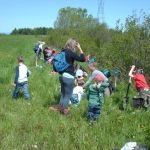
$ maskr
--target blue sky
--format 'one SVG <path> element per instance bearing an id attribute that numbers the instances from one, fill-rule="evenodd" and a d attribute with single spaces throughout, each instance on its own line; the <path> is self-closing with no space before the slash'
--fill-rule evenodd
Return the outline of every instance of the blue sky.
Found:
<path id="1" fill-rule="evenodd" d="M 68 6 L 76 8 L 81 7 L 81 8 L 85 8 L 88 10 L 88 14 L 92 14 L 95 18 L 97 17 L 98 9 L 98 0 L 0 0 L 0 17 L 1 21 L 0 26 L 0 33 L 6 33 L 10 32 L 15 28 L 24 28 L 45 27 L 53 27 L 53 24 L 57 17 L 58 12 L 60 9 Z M 104 2 L 104 11 L 105 21 L 108 25 L 109 27 L 114 28 L 115 28 L 117 19 L 118 20 L 119 18 L 123 24 L 125 23 L 125 19 L 130 15 L 132 15 L 133 10 L 137 9 L 138 14 L 142 8 L 147 15 L 149 15 L 150 13 L 150 0 L 103 0 Z"/>

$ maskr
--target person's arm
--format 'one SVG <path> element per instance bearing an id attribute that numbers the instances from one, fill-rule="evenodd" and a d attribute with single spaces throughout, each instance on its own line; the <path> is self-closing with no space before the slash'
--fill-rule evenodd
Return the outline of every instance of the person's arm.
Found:
<path id="1" fill-rule="evenodd" d="M 72 52 L 72 57 L 76 60 L 81 62 L 85 62 L 85 57 L 83 53 L 82 49 L 79 43 L 77 43 L 77 48 L 78 48 L 80 52 L 80 56 L 79 57 L 76 53 Z"/>
<path id="2" fill-rule="evenodd" d="M 31 74 L 31 71 L 27 69 L 27 76 L 28 78 Z"/>
<path id="3" fill-rule="evenodd" d="M 88 101 L 89 99 L 89 87 L 86 93 L 87 99 Z"/>
<path id="4" fill-rule="evenodd" d="M 81 62 L 85 62 L 85 57 L 83 53 L 81 54 L 80 55 L 80 56 L 75 53 L 72 51 L 70 51 L 70 54 L 73 59 Z"/>
<path id="5" fill-rule="evenodd" d="M 94 78 L 94 76 L 90 76 L 89 80 L 83 85 L 83 89 L 84 88 L 90 84 Z"/>
<path id="6" fill-rule="evenodd" d="M 14 82 L 14 86 L 18 83 L 19 73 L 19 66 L 17 66 L 16 69 L 16 73 Z"/>
<path id="7" fill-rule="evenodd" d="M 109 83 L 107 82 L 103 82 L 100 84 L 102 85 L 100 86 L 105 88 L 109 86 Z"/>
<path id="8" fill-rule="evenodd" d="M 97 88 L 99 92 L 99 93 L 104 92 L 104 89 L 109 86 L 109 83 L 107 82 L 101 82 L 97 85 L 95 85 Z"/>
<path id="9" fill-rule="evenodd" d="M 132 75 L 134 68 L 135 70 L 135 65 L 132 65 L 132 66 L 128 75 L 130 76 L 128 77 L 133 77 L 133 73 Z"/>
<path id="10" fill-rule="evenodd" d="M 94 79 L 97 74 L 94 73 L 96 72 L 93 72 L 90 77 L 88 81 L 83 85 L 83 89 L 84 88 L 90 84 Z"/>

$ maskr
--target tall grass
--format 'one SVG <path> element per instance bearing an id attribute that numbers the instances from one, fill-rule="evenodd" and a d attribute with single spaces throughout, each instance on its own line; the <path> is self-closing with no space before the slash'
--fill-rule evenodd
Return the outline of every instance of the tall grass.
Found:
<path id="1" fill-rule="evenodd" d="M 58 75 L 49 75 L 52 66 L 45 66 L 42 60 L 38 63 L 44 67 L 41 69 L 35 67 L 35 55 L 32 49 L 35 44 L 39 39 L 33 36 L 0 36 L 0 71 L 1 69 L 0 78 L 0 98 L 1 96 L 0 105 L 0 150 L 32 150 L 36 149 L 41 150 L 48 150 L 52 149 L 59 150 L 65 150 L 69 149 L 76 150 L 83 149 L 92 150 L 111 150 L 112 148 L 116 148 L 120 149 L 126 142 L 135 141 L 139 144 L 150 146 L 150 121 L 149 108 L 146 112 L 142 109 L 135 112 L 132 107 L 131 98 L 137 93 L 130 88 L 130 104 L 127 109 L 127 111 L 118 110 L 122 104 L 122 101 L 126 91 L 127 85 L 123 82 L 118 83 L 117 88 L 117 92 L 109 98 L 106 98 L 102 109 L 101 117 L 98 123 L 91 126 L 86 118 L 87 108 L 88 101 L 85 98 L 78 107 L 71 107 L 71 111 L 70 115 L 66 116 L 61 115 L 59 112 L 49 112 L 49 106 L 58 103 L 60 97 Z M 15 73 L 15 67 L 17 64 L 17 56 L 22 54 L 25 58 L 25 62 L 24 62 L 32 73 L 29 79 L 29 91 L 31 95 L 30 103 L 25 100 L 22 92 L 20 90 L 19 99 L 15 100 L 12 100 L 12 93 L 14 89 L 11 85 L 14 79 Z"/>

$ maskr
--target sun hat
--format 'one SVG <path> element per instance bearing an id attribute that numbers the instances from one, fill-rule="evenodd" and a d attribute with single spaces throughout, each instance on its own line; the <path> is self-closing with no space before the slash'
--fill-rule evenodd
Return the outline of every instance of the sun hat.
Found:
<path id="1" fill-rule="evenodd" d="M 76 78 L 81 76 L 82 78 L 83 74 L 83 71 L 80 69 L 79 68 L 76 72 L 75 76 Z"/>
<path id="2" fill-rule="evenodd" d="M 104 81 L 104 78 L 100 75 L 99 74 L 95 76 L 95 80 L 98 81 Z"/>

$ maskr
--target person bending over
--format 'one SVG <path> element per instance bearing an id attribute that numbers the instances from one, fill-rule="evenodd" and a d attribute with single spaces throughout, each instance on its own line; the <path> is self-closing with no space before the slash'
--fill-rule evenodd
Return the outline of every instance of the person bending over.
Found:
<path id="1" fill-rule="evenodd" d="M 96 69 L 96 64 L 94 63 L 90 63 L 89 62 L 88 67 L 91 72 L 91 75 L 88 81 L 84 84 L 83 88 L 87 87 L 94 79 L 96 76 L 97 75 L 101 75 L 103 77 L 104 81 L 104 82 L 108 82 L 108 78 L 100 71 Z M 106 88 L 105 89 L 105 94 L 106 96 L 110 96 L 110 91 L 108 87 Z"/>

